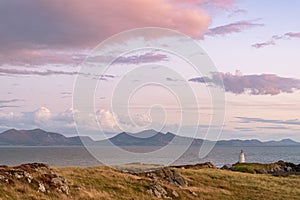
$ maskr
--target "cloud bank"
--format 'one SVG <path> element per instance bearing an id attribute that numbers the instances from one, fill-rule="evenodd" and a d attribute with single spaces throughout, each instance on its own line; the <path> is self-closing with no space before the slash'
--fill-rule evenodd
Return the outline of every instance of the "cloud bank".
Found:
<path id="1" fill-rule="evenodd" d="M 295 90 L 300 90 L 300 80 L 298 79 L 281 77 L 273 74 L 248 75 L 242 75 L 240 71 L 236 70 L 236 74 L 226 73 L 212 73 L 212 77 L 197 77 L 188 80 L 194 82 L 212 84 L 223 88 L 224 83 L 224 88 L 226 92 L 230 92 L 236 94 L 244 94 L 246 93 L 252 95 L 277 95 L 281 93 L 291 93 Z M 222 79 L 223 83 L 219 81 Z"/>
<path id="2" fill-rule="evenodd" d="M 0 22 L 1 26 L 0 35 L 1 50 L 13 49 L 15 50 L 21 47 L 36 48 L 43 48 L 45 45 L 53 47 L 85 47 L 90 45 L 95 46 L 100 41 L 112 35 L 124 30 L 135 28 L 151 26 L 164 27 L 179 30 L 193 37 L 201 38 L 204 32 L 206 32 L 211 19 L 209 15 L 198 6 L 194 4 L 206 2 L 204 1 L 182 1 L 160 0 L 128 0 L 124 1 L 114 0 L 88 0 L 90 1 L 74 0 L 68 1 L 54 0 L 48 1 L 40 0 L 14 1 L 6 0 L 0 2 Z M 226 4 L 230 1 L 213 1 L 219 4 Z"/>
<path id="3" fill-rule="evenodd" d="M 219 8 L 219 11 L 225 10 L 234 5 L 235 0 L 189 0 L 185 1 L 177 0 L 127 0 L 123 1 L 115 0 L 91 0 L 87 1 L 77 0 L 71 0 L 67 1 L 55 0 L 48 1 L 42 0 L 34 0 L 20 1 L 4 0 L 0 2 L 0 22 L 1 26 L 0 33 L 0 63 L 22 62 L 27 63 L 39 63 L 44 62 L 43 59 L 51 63 L 64 62 L 78 62 L 82 61 L 82 55 L 78 54 L 78 49 L 89 49 L 95 46 L 100 42 L 112 35 L 128 29 L 147 27 L 160 27 L 174 29 L 197 39 L 201 39 L 207 31 L 212 19 L 205 9 L 210 8 Z M 231 32 L 239 32 L 237 26 L 243 27 L 256 25 L 246 21 L 228 25 L 224 28 L 231 29 Z M 220 32 L 220 28 L 215 28 L 210 31 L 212 35 Z M 73 56 L 60 50 L 67 50 L 77 55 Z"/>
<path id="4" fill-rule="evenodd" d="M 73 116 L 80 116 L 77 115 L 80 111 L 71 108 L 59 113 L 53 113 L 49 108 L 45 107 L 41 107 L 31 112 L 15 113 L 11 112 L 7 113 L 1 112 L 0 115 L 0 130 L 6 130 L 11 128 L 24 129 L 43 128 L 41 129 L 56 131 L 68 134 L 76 134 L 76 125 Z M 130 119 L 128 116 L 121 116 L 115 114 L 109 110 L 104 109 L 100 109 L 85 118 L 76 117 L 78 123 L 82 126 L 88 131 L 95 131 L 95 133 L 99 133 L 99 128 L 95 129 L 95 116 L 98 121 L 99 125 L 104 131 L 113 133 L 122 132 L 118 125 L 121 125 L 129 130 L 134 130 L 138 127 L 147 125 L 152 121 L 148 115 L 138 114 L 132 115 Z"/>

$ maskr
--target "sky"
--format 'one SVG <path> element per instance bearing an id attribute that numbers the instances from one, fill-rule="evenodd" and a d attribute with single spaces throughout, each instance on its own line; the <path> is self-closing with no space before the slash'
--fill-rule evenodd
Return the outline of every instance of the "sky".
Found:
<path id="1" fill-rule="evenodd" d="M 300 70 L 299 66 L 300 38 L 300 24 L 299 20 L 300 2 L 295 0 L 280 1 L 232 0 L 127 0 L 123 1 L 92 0 L 88 1 L 74 0 L 67 1 L 53 0 L 49 1 L 31 0 L 22 1 L 8 0 L 0 0 L 0 95 L 0 132 L 11 128 L 22 129 L 41 128 L 50 131 L 63 133 L 68 136 L 79 134 L 86 135 L 96 138 L 100 130 L 105 132 L 107 138 L 121 131 L 136 132 L 145 129 L 152 128 L 165 132 L 170 131 L 175 132 L 180 127 L 185 127 L 178 134 L 193 137 L 193 130 L 198 127 L 197 137 L 207 137 L 206 133 L 213 124 L 214 115 L 219 120 L 217 124 L 222 130 L 220 135 L 215 135 L 210 139 L 246 139 L 277 140 L 288 138 L 300 141 L 300 89 Z M 186 47 L 187 41 L 165 36 L 168 31 L 174 30 L 193 41 L 199 46 L 199 50 L 191 49 L 190 58 L 194 51 L 203 57 L 199 69 L 204 66 L 213 66 L 211 72 L 199 74 L 182 56 L 163 49 Z M 93 113 L 82 114 L 83 110 L 78 109 L 78 101 L 73 97 L 82 98 L 81 93 L 76 95 L 81 78 L 97 84 L 96 88 L 81 85 L 82 91 L 90 94 L 93 99 L 88 99 L 83 106 L 89 102 L 93 102 Z M 145 37 L 130 37 L 117 41 L 115 34 L 137 28 L 141 30 L 146 27 L 154 27 L 158 30 L 166 30 L 153 33 L 144 31 Z M 126 48 L 154 44 L 160 47 L 156 49 L 147 48 L 126 52 Z M 98 74 L 102 64 L 114 60 L 106 72 Z M 216 104 L 212 99 L 218 92 L 225 97 Z M 87 63 L 96 65 L 87 72 L 83 70 Z M 101 43 L 110 45 L 101 50 Z M 194 93 L 196 101 L 188 96 Z M 151 85 L 142 85 L 150 81 Z M 219 108 L 223 103 L 225 108 Z"/>

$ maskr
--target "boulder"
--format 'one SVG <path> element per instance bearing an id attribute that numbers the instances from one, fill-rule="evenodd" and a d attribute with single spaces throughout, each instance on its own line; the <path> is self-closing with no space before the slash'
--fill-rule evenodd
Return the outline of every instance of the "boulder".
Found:
<path id="1" fill-rule="evenodd" d="M 51 186 L 55 186 L 53 187 L 57 189 L 56 190 L 62 193 L 64 193 L 68 195 L 69 195 L 70 192 L 69 187 L 67 184 L 67 182 L 65 178 L 60 176 L 52 178 L 51 182 Z"/>
<path id="2" fill-rule="evenodd" d="M 173 189 L 172 194 L 175 198 L 178 198 L 179 196 L 179 194 L 174 190 Z"/>
<path id="3" fill-rule="evenodd" d="M 156 180 L 161 180 L 166 182 L 169 184 L 170 184 L 183 187 L 183 186 L 187 186 L 187 182 L 183 176 L 175 170 L 166 167 L 166 168 L 157 169 L 157 170 L 150 172 L 146 173 L 146 176 Z"/>
<path id="4" fill-rule="evenodd" d="M 38 191 L 44 193 L 46 192 L 46 189 L 43 183 L 39 183 L 39 186 Z"/>
<path id="5" fill-rule="evenodd" d="M 226 164 L 222 166 L 221 169 L 227 170 L 231 170 L 232 168 L 232 164 Z"/>
<path id="6" fill-rule="evenodd" d="M 148 193 L 155 196 L 155 197 L 160 198 L 171 198 L 168 195 L 168 193 L 164 187 L 160 184 L 156 182 L 153 182 L 155 183 L 151 183 L 153 184 L 151 185 L 149 190 L 147 190 L 147 194 Z"/>

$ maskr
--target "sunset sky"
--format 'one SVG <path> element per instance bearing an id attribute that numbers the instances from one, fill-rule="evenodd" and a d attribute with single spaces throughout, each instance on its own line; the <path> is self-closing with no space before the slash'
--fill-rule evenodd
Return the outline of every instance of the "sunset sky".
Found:
<path id="1" fill-rule="evenodd" d="M 225 0 L 129 0 L 122 1 L 112 0 L 91 0 L 87 1 L 77 0 L 64 1 L 58 0 L 0 0 L 0 79 L 1 83 L 0 98 L 0 132 L 12 128 L 23 129 L 41 128 L 50 131 L 60 132 L 66 135 L 77 135 L 73 115 L 76 111 L 73 107 L 73 91 L 76 79 L 80 72 L 82 63 L 97 45 L 114 34 L 130 29 L 148 27 L 160 27 L 178 31 L 194 39 L 212 60 L 218 70 L 215 74 L 223 80 L 225 93 L 225 115 L 223 131 L 219 139 L 248 139 L 275 140 L 290 138 L 300 142 L 300 62 L 299 58 L 300 46 L 300 24 L 299 20 L 300 2 L 296 0 L 279 1 Z M 209 87 L 219 87 L 213 77 L 195 76 L 186 69 L 184 64 L 178 57 L 157 51 L 145 51 L 133 52 L 126 55 L 120 55 L 105 76 L 97 78 L 103 82 L 103 88 L 99 87 L 95 94 L 95 113 L 102 128 L 111 135 L 120 131 L 114 121 L 115 117 L 125 124 L 130 124 L 127 116 L 117 116 L 109 107 L 112 98 L 109 94 L 116 84 L 130 71 L 130 67 L 136 67 L 143 64 L 153 64 L 169 65 L 183 72 L 185 79 L 194 89 L 201 88 L 196 98 L 204 100 L 199 102 L 200 112 L 207 116 L 211 114 L 209 109 L 201 110 L 201 107 L 211 107 L 209 97 L 205 92 L 204 77 Z M 166 120 L 165 131 L 172 131 L 178 124 L 176 99 L 167 95 L 161 88 L 156 88 L 155 92 L 149 92 L 154 88 L 139 91 L 133 99 L 133 119 L 137 125 L 147 124 L 150 118 L 147 106 L 160 104 L 167 107 L 166 114 L 170 115 Z M 205 116 L 200 124 L 181 124 L 185 126 L 201 126 L 200 132 L 208 126 L 210 118 Z M 154 35 L 144 41 L 152 40 L 166 42 L 160 35 Z M 176 85 L 182 80 L 173 80 L 166 75 L 166 79 Z M 110 48 L 116 51 L 125 44 L 117 44 Z M 165 123 L 157 115 L 156 124 Z M 89 128 L 87 123 L 87 133 Z"/>

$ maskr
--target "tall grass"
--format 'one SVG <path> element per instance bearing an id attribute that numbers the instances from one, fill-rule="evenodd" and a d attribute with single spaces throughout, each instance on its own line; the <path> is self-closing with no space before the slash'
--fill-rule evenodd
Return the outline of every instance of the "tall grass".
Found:
<path id="1" fill-rule="evenodd" d="M 300 176 L 275 177 L 270 175 L 256 174 L 251 174 L 214 169 L 176 169 L 186 178 L 189 184 L 187 187 L 180 188 L 176 186 L 170 185 L 165 182 L 159 182 L 166 188 L 167 192 L 175 190 L 179 195 L 178 199 L 239 199 L 300 199 Z M 135 200 L 157 199 L 146 192 L 149 188 L 153 180 L 148 178 L 122 173 L 107 167 L 92 167 L 88 168 L 70 167 L 64 168 L 54 168 L 55 172 L 63 176 L 67 179 L 70 186 L 71 194 L 67 196 L 63 194 L 55 193 L 49 193 L 45 194 L 37 191 L 25 183 L 18 182 L 14 185 L 8 185 L 1 182 L 0 191 L 0 199 L 22 199 L 27 200 L 42 199 L 46 200 L 59 199 L 65 200 L 70 199 L 96 199 L 120 199 Z M 196 193 L 199 197 L 195 197 L 192 192 Z"/>

